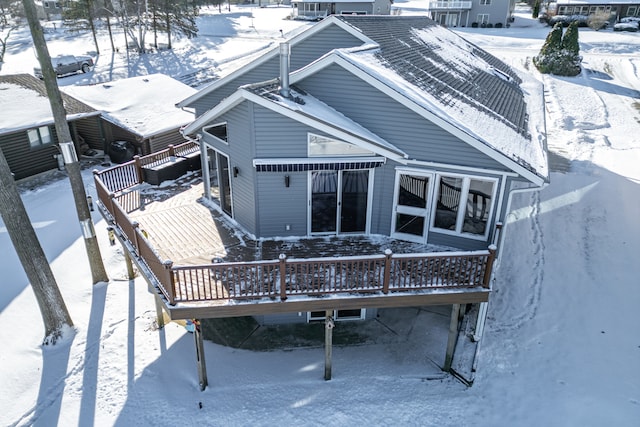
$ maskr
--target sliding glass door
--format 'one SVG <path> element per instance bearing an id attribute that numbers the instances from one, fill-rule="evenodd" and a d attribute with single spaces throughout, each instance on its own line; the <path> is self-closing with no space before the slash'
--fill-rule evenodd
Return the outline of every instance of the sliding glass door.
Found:
<path id="1" fill-rule="evenodd" d="M 366 233 L 367 227 L 369 200 L 370 170 L 366 170 L 322 171 L 310 171 L 311 178 L 310 201 L 310 217 L 311 233 L 333 234 L 340 233 Z"/>

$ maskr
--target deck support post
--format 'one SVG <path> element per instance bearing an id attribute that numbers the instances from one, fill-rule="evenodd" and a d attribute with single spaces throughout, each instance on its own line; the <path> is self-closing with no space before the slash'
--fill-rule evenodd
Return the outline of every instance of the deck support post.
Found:
<path id="1" fill-rule="evenodd" d="M 451 371 L 452 362 L 459 331 L 459 319 L 461 304 L 453 304 L 452 308 L 449 331 L 444 365 L 443 370 L 447 372 Z"/>
<path id="2" fill-rule="evenodd" d="M 204 352 L 204 348 L 203 339 L 201 331 L 201 324 L 199 319 L 194 319 L 193 322 L 195 327 L 194 332 L 195 345 L 196 349 L 196 354 L 198 374 L 199 380 L 200 390 L 203 391 L 205 390 L 208 384 L 205 359 Z"/>
<path id="3" fill-rule="evenodd" d="M 481 340 L 483 335 L 485 323 L 486 321 L 488 309 L 488 302 L 483 302 L 479 304 L 479 309 L 476 321 L 475 332 L 473 336 L 473 341 L 477 342 Z"/>
<path id="4" fill-rule="evenodd" d="M 125 261 L 127 269 L 128 278 L 129 280 L 133 280 L 135 278 L 135 274 L 131 257 L 129 253 L 123 245 L 124 252 L 125 256 Z"/>
<path id="5" fill-rule="evenodd" d="M 330 380 L 332 376 L 332 332 L 335 325 L 333 318 L 333 310 L 326 310 L 325 321 L 325 359 L 324 380 Z"/>
<path id="6" fill-rule="evenodd" d="M 156 322 L 159 329 L 160 329 L 164 328 L 165 324 L 165 322 L 163 310 L 163 305 L 158 295 L 154 295 L 154 299 L 156 308 L 156 315 L 157 319 Z"/>

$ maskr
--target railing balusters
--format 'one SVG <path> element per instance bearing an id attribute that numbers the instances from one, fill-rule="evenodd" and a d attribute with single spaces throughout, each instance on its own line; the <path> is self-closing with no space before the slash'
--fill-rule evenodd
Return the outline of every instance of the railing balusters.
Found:
<path id="1" fill-rule="evenodd" d="M 111 215 L 115 224 L 130 243 L 139 257 L 139 261 L 145 263 L 156 277 L 161 289 L 171 304 L 189 301 L 228 300 L 279 296 L 283 302 L 289 295 L 320 295 L 330 293 L 387 293 L 422 289 L 474 287 L 481 286 L 489 288 L 496 248 L 492 245 L 489 250 L 465 253 L 393 254 L 389 249 L 382 255 L 305 259 L 288 259 L 283 253 L 278 260 L 241 263 L 219 263 L 201 266 L 175 266 L 169 261 L 161 261 L 147 239 L 143 237 L 137 223 L 129 218 L 122 204 L 133 210 L 138 204 L 126 190 L 142 182 L 142 166 L 160 164 L 169 160 L 171 156 L 186 156 L 198 150 L 197 144 L 185 143 L 149 156 L 137 157 L 133 161 L 102 171 L 94 171 L 97 193 L 101 203 Z"/>

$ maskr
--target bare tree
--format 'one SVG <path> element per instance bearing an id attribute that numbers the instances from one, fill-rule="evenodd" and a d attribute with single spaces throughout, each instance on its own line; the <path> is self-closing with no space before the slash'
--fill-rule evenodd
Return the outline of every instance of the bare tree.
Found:
<path id="1" fill-rule="evenodd" d="M 0 63 L 3 62 L 8 44 L 8 40 L 12 32 L 13 31 L 18 28 L 19 18 L 17 18 L 19 11 L 14 1 L 6 0 L 0 0 Z"/>
<path id="2" fill-rule="evenodd" d="M 45 337 L 42 344 L 53 345 L 61 337 L 64 326 L 74 326 L 48 262 L 25 209 L 7 162 L 0 148 L 0 214 L 36 297 L 45 327 Z"/>
<path id="3" fill-rule="evenodd" d="M 66 119 L 66 113 L 57 83 L 56 76 L 46 44 L 42 28 L 37 18 L 35 5 L 33 0 L 22 0 L 41 68 L 47 94 L 53 114 L 56 132 L 61 150 L 64 156 L 66 168 L 68 173 L 80 225 L 83 232 L 84 240 L 92 275 L 93 283 L 108 282 L 108 277 L 102 259 L 86 197 L 86 193 L 77 156 Z"/>

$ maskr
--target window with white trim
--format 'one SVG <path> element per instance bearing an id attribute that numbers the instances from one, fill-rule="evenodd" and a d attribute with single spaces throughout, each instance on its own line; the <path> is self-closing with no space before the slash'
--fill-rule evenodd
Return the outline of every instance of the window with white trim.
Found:
<path id="1" fill-rule="evenodd" d="M 497 180 L 488 178 L 440 175 L 437 180 L 436 187 L 436 199 L 434 203 L 434 213 L 432 223 L 432 229 L 454 234 L 476 235 L 486 237 L 488 229 L 488 225 L 497 186 Z"/>
<path id="2" fill-rule="evenodd" d="M 491 0 L 480 0 L 480 5 L 489 5 L 491 4 Z"/>
<path id="3" fill-rule="evenodd" d="M 489 14 L 478 14 L 477 17 L 477 22 L 480 24 L 485 24 L 489 23 Z"/>
<path id="4" fill-rule="evenodd" d="M 227 122 L 223 123 L 216 124 L 209 126 L 203 128 L 203 131 L 207 134 L 216 138 L 228 144 Z"/>
<path id="5" fill-rule="evenodd" d="M 27 132 L 31 148 L 37 148 L 43 146 L 48 145 L 53 143 L 52 137 L 48 126 L 44 126 L 39 128 L 31 129 L 27 130 Z"/>
<path id="6" fill-rule="evenodd" d="M 349 143 L 332 138 L 309 133 L 308 136 L 308 153 L 309 157 L 320 157 L 324 156 L 328 157 L 357 156 L 370 156 L 375 154 L 372 152 Z"/>

